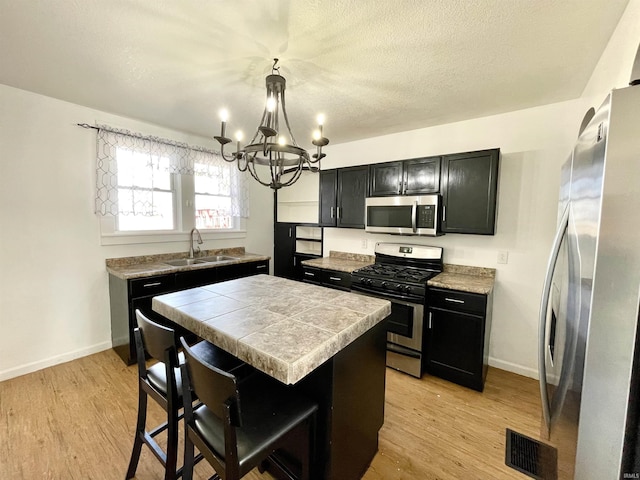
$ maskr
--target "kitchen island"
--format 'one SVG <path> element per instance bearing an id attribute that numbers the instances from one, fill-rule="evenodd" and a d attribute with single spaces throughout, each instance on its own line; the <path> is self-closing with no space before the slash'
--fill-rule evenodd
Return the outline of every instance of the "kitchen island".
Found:
<path id="1" fill-rule="evenodd" d="M 313 471 L 316 479 L 355 480 L 361 478 L 377 450 L 378 432 L 384 421 L 384 404 L 386 329 L 384 320 L 391 311 L 390 302 L 383 300 L 266 275 L 257 275 L 153 297 L 152 307 L 154 311 L 224 349 L 251 365 L 294 389 L 302 391 L 319 402 L 316 445 L 317 461 Z M 286 454 L 281 457 L 289 467 L 295 468 L 295 463 Z"/>

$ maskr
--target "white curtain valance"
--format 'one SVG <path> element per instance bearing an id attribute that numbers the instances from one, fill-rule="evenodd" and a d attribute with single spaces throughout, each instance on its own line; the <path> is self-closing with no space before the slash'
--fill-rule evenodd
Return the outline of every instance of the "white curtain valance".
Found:
<path id="1" fill-rule="evenodd" d="M 95 206 L 95 213 L 102 216 L 117 216 L 119 211 L 118 206 L 118 169 L 117 150 L 123 149 L 145 154 L 152 158 L 163 158 L 169 160 L 162 163 L 169 173 L 184 175 L 203 175 L 216 180 L 220 185 L 219 191 L 227 191 L 231 198 L 231 210 L 228 214 L 233 217 L 249 217 L 249 193 L 245 175 L 236 168 L 235 162 L 231 163 L 225 161 L 218 152 L 197 146 L 133 132 L 104 125 L 97 125 L 96 193 Z"/>

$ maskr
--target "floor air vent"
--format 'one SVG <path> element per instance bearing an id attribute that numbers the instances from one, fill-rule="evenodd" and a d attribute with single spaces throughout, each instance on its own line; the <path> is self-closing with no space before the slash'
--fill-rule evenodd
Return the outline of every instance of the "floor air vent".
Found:
<path id="1" fill-rule="evenodd" d="M 506 446 L 505 461 L 506 465 L 519 471 L 537 480 L 557 480 L 557 453 L 556 449 L 550 446 L 511 430 L 507 428 L 506 433 Z"/>

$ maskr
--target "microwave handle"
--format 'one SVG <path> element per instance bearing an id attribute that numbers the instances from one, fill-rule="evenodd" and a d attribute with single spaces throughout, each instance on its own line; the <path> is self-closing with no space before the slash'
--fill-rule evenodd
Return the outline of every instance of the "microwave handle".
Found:
<path id="1" fill-rule="evenodd" d="M 413 233 L 417 233 L 417 210 L 418 202 L 414 201 L 412 208 L 412 215 L 411 213 L 412 219 L 412 227 Z"/>

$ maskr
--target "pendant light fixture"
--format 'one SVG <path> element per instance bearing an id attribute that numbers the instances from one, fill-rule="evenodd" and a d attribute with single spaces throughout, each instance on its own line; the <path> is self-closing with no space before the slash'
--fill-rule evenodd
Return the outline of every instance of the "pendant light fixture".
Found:
<path id="1" fill-rule="evenodd" d="M 299 179 L 303 170 L 319 171 L 314 165 L 326 156 L 321 149 L 330 142 L 323 134 L 324 115 L 317 115 L 318 129 L 314 132 L 312 142 L 316 147 L 316 152 L 311 157 L 305 149 L 299 147 L 292 132 L 286 110 L 285 99 L 286 79 L 279 74 L 278 59 L 275 57 L 271 74 L 266 76 L 266 103 L 260 124 L 249 144 L 241 148 L 242 132 L 236 132 L 236 153 L 225 154 L 225 144 L 231 143 L 232 139 L 225 137 L 228 114 L 225 109 L 220 112 L 221 124 L 221 134 L 214 137 L 221 146 L 221 156 L 228 162 L 237 162 L 238 169 L 243 172 L 248 170 L 252 177 L 260 183 L 275 190 L 291 185 Z M 280 118 L 284 119 L 285 132 L 281 130 Z"/>

